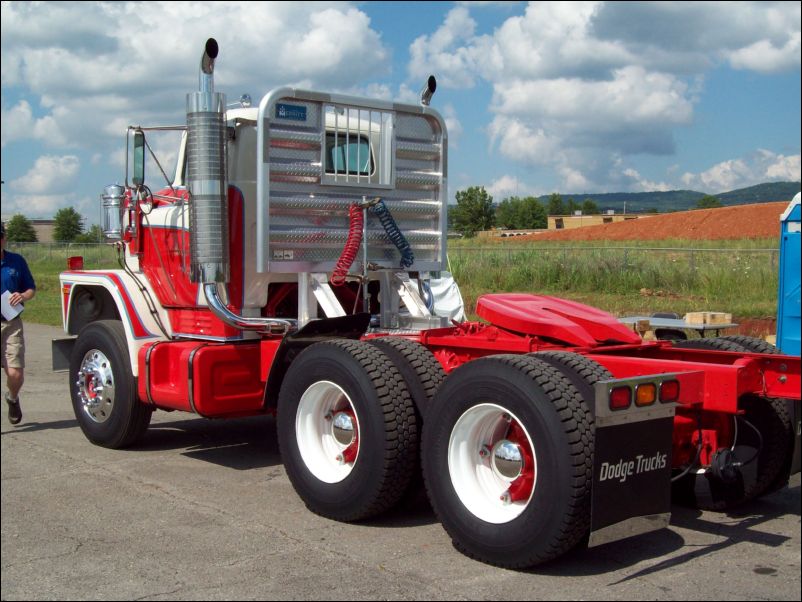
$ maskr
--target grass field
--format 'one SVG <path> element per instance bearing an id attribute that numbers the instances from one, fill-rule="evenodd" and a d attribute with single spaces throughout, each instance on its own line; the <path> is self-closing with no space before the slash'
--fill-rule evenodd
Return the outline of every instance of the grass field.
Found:
<path id="1" fill-rule="evenodd" d="M 450 267 L 460 285 L 467 308 L 474 308 L 477 297 L 484 293 L 518 291 L 560 296 L 592 305 L 615 314 L 650 314 L 657 311 L 672 311 L 681 314 L 691 311 L 725 311 L 739 318 L 768 318 L 776 315 L 778 279 L 778 244 L 776 239 L 735 241 L 667 241 L 618 244 L 580 243 L 544 243 L 534 246 L 517 243 L 513 241 L 479 246 L 468 241 L 458 241 L 449 248 Z"/>
<path id="2" fill-rule="evenodd" d="M 512 240 L 481 245 L 475 240 L 450 242 L 449 265 L 459 285 L 471 317 L 479 294 L 499 292 L 525 292 L 558 296 L 589 304 L 618 315 L 649 314 L 658 311 L 672 311 L 682 314 L 691 311 L 721 311 L 732 313 L 736 320 L 774 317 L 776 313 L 778 278 L 778 243 L 776 239 L 733 241 L 667 241 L 618 244 L 580 243 L 556 243 L 529 245 Z M 116 253 L 109 245 L 61 247 L 41 245 L 9 246 L 9 250 L 22 253 L 28 261 L 37 283 L 37 297 L 26 305 L 25 318 L 30 321 L 53 325 L 61 325 L 60 292 L 58 274 L 66 268 L 66 258 L 72 255 L 84 255 L 86 269 L 117 268 Z"/>

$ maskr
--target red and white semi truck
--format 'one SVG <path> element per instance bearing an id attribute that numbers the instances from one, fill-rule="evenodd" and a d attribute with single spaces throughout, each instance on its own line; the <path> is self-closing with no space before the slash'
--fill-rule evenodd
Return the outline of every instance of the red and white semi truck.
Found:
<path id="1" fill-rule="evenodd" d="M 61 275 L 65 338 L 53 342 L 54 368 L 67 369 L 74 412 L 88 440 L 113 449 L 133 445 L 145 435 L 154 410 L 179 410 L 217 419 L 275 414 L 280 450 L 289 479 L 309 510 L 338 521 L 358 521 L 397 505 L 419 470 L 434 510 L 459 550 L 482 561 L 510 568 L 528 567 L 557 557 L 579 544 L 597 545 L 668 526 L 672 494 L 702 508 L 726 509 L 782 487 L 800 467 L 800 358 L 781 355 L 761 341 L 741 336 L 684 341 L 646 341 L 604 311 L 566 300 L 527 294 L 487 294 L 477 300 L 478 322 L 462 320 L 458 293 L 446 270 L 447 133 L 443 118 L 428 105 L 436 83 L 431 77 L 417 106 L 288 88 L 273 89 L 255 106 L 226 107 L 225 95 L 214 91 L 213 70 L 219 46 L 210 38 L 201 59 L 199 91 L 187 94 L 187 117 L 175 172 L 157 186 L 144 180 L 147 137 L 155 128 L 129 127 L 133 165 L 123 185 L 107 186 L 102 197 L 105 235 L 116 242 L 121 268 L 89 271 L 75 264 Z"/>

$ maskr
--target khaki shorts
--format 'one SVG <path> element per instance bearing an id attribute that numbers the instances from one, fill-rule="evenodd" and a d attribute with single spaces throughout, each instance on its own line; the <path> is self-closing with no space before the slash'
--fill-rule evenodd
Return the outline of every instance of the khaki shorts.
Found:
<path id="1" fill-rule="evenodd" d="M 11 320 L 2 322 L 2 367 L 5 369 L 9 367 L 12 368 L 24 369 L 24 364 L 25 346 L 22 319 L 18 317 Z"/>

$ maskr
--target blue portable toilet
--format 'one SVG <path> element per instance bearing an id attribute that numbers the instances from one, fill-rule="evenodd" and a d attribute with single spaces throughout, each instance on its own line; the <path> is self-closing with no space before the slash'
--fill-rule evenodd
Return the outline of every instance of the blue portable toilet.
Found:
<path id="1" fill-rule="evenodd" d="M 781 227 L 777 329 L 777 345 L 783 354 L 800 356 L 801 305 L 800 294 L 800 272 L 802 268 L 800 260 L 800 246 L 801 242 L 800 223 L 800 201 L 802 194 L 797 193 L 781 217 Z"/>

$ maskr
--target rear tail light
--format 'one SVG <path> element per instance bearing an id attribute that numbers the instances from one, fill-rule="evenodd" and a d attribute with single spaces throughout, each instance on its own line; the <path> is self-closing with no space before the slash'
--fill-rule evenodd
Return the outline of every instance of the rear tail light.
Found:
<path id="1" fill-rule="evenodd" d="M 647 384 L 642 384 L 636 387 L 635 400 L 635 404 L 640 407 L 653 404 L 657 398 L 657 388 L 655 384 L 651 383 L 645 383 Z"/>
<path id="2" fill-rule="evenodd" d="M 679 400 L 680 384 L 678 380 L 672 380 L 661 383 L 660 390 L 660 401 L 663 403 L 676 402 Z"/>
<path id="3" fill-rule="evenodd" d="M 609 402 L 611 410 L 622 410 L 630 407 L 632 398 L 632 392 L 629 386 L 621 386 L 613 389 L 610 394 Z"/>
<path id="4" fill-rule="evenodd" d="M 67 265 L 69 270 L 82 270 L 84 266 L 83 256 L 72 256 L 67 258 Z"/>

